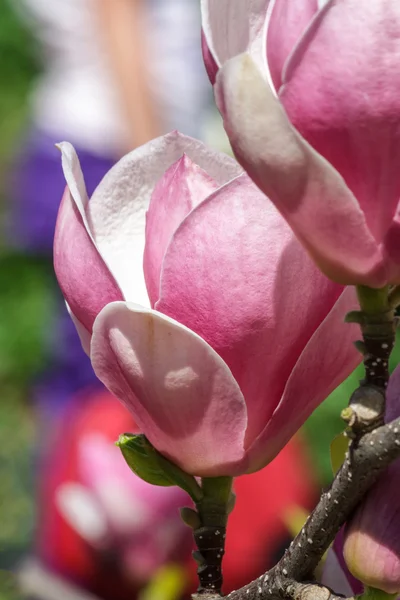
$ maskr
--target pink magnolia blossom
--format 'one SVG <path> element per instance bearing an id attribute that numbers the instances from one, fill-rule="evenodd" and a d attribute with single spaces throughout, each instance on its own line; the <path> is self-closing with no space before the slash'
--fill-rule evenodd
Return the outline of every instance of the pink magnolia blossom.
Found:
<path id="1" fill-rule="evenodd" d="M 132 473 L 114 443 L 121 431 L 137 431 L 136 425 L 129 412 L 107 391 L 86 390 L 71 398 L 61 418 L 52 421 L 51 433 L 46 445 L 46 460 L 41 463 L 38 488 L 39 500 L 38 524 L 35 536 L 35 554 L 46 571 L 76 584 L 81 588 L 104 600 L 128 600 L 137 599 L 143 586 L 148 584 L 166 564 L 179 565 L 185 572 L 193 544 L 193 534 L 180 518 L 179 510 L 188 500 L 187 494 L 177 486 L 157 487 L 147 483 Z M 299 448 L 289 445 L 286 453 L 297 457 Z M 303 474 L 301 455 L 292 467 L 292 471 L 297 466 Z M 291 483 L 292 500 L 300 485 Z M 271 476 L 267 476 L 266 487 L 271 480 Z"/>
<path id="2" fill-rule="evenodd" d="M 178 507 L 187 503 L 187 495 L 179 488 L 174 486 L 160 489 L 156 491 L 154 486 L 142 480 L 131 472 L 113 442 L 99 432 L 84 436 L 80 441 L 77 458 L 80 482 L 65 482 L 58 488 L 56 498 L 59 510 L 70 525 L 92 546 L 97 550 L 108 551 L 118 549 L 123 559 L 124 567 L 137 584 L 150 579 L 158 569 L 176 554 L 177 545 L 190 549 L 190 534 L 180 517 Z"/>
<path id="3" fill-rule="evenodd" d="M 357 334 L 353 327 L 343 323 L 344 312 L 356 306 L 353 293 L 326 279 L 311 261 L 279 213 L 231 158 L 207 149 L 202 143 L 174 132 L 153 141 L 127 155 L 107 175 L 88 201 L 79 162 L 71 145 L 61 144 L 64 170 L 68 186 L 60 206 L 55 238 L 55 269 L 62 290 L 98 378 L 130 409 L 140 429 L 157 449 L 188 472 L 199 476 L 234 475 L 263 468 L 278 453 L 317 405 L 350 373 L 360 359 L 351 342 Z"/>
<path id="4" fill-rule="evenodd" d="M 370 490 L 351 518 L 345 530 L 343 550 L 343 554 L 350 572 L 363 583 L 391 594 L 400 592 L 400 500 L 399 496 L 400 460 L 396 460 L 389 467 Z M 386 421 L 389 422 L 400 416 L 400 370 L 398 366 L 389 382 L 387 390 L 387 408 Z"/>
<path id="5" fill-rule="evenodd" d="M 222 0 L 202 0 L 203 26 L 203 51 L 206 68 L 213 83 L 217 103 L 236 157 L 259 187 L 266 193 L 288 222 L 298 238 L 319 266 L 329 277 L 343 284 L 361 284 L 377 287 L 390 283 L 400 283 L 400 178 L 398 174 L 400 158 L 400 96 L 399 92 L 400 22 L 400 3 L 395 0 Z"/>

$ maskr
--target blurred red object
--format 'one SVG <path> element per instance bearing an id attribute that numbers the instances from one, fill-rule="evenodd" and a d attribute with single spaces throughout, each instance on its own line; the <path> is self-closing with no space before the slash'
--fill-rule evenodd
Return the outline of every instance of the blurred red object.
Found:
<path id="1" fill-rule="evenodd" d="M 196 585 L 196 563 L 191 559 L 192 535 L 190 529 L 177 523 L 179 507 L 190 504 L 189 498 L 174 488 L 160 488 L 151 486 L 147 491 L 125 465 L 116 447 L 117 464 L 104 467 L 104 478 L 110 477 L 110 469 L 117 471 L 126 467 L 127 489 L 122 503 L 114 508 L 118 513 L 116 520 L 122 520 L 121 511 L 129 515 L 129 505 L 132 500 L 132 515 L 138 507 L 134 486 L 138 483 L 138 492 L 147 507 L 154 505 L 153 527 L 133 529 L 127 524 L 123 538 L 104 535 L 104 523 L 96 522 L 88 504 L 74 517 L 73 510 L 80 510 L 78 503 L 69 515 L 60 499 L 60 490 L 84 490 L 88 483 L 88 465 L 82 469 L 82 462 L 87 462 L 88 446 L 82 446 L 82 440 L 100 439 L 107 441 L 114 452 L 113 443 L 122 432 L 135 432 L 136 426 L 129 413 L 112 395 L 105 391 L 90 395 L 80 394 L 73 400 L 61 422 L 53 431 L 48 441 L 46 456 L 40 472 L 39 513 L 36 550 L 39 558 L 47 568 L 105 600 L 131 600 L 151 576 L 151 570 L 164 560 L 185 565 L 191 585 L 187 591 L 192 592 Z M 315 497 L 315 489 L 305 451 L 299 440 L 293 440 L 268 467 L 257 473 L 237 478 L 234 486 L 237 497 L 235 509 L 230 517 L 224 561 L 224 589 L 226 593 L 243 585 L 261 574 L 274 563 L 290 538 L 283 516 L 290 507 L 310 508 Z M 153 557 L 158 548 L 165 546 L 165 538 L 157 537 L 157 531 L 174 522 L 168 533 L 167 549 Z M 113 481 L 105 481 L 104 488 L 112 491 Z M 160 500 L 162 493 L 170 494 Z M 94 494 L 94 513 L 97 500 Z M 137 572 L 143 570 L 142 576 Z"/>

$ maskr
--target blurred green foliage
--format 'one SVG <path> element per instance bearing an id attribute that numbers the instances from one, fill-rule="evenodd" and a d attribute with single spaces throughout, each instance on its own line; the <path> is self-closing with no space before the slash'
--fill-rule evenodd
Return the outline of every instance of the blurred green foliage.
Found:
<path id="1" fill-rule="evenodd" d="M 23 256 L 3 254 L 0 258 L 0 303 L 2 318 L 0 318 L 0 386 L 1 390 L 0 419 L 0 568 L 11 567 L 26 549 L 31 539 L 34 520 L 34 483 L 32 475 L 34 471 L 34 454 L 36 429 L 34 415 L 30 405 L 29 390 L 33 378 L 46 364 L 46 342 L 47 332 L 51 329 L 52 297 L 50 292 L 53 284 L 47 263 L 42 260 Z"/>
<path id="2" fill-rule="evenodd" d="M 26 549 L 27 545 L 30 541 L 32 534 L 34 520 L 33 483 L 32 477 L 34 464 L 35 423 L 29 408 L 25 403 L 22 390 L 18 390 L 16 385 L 2 385 L 2 393 L 5 398 L 2 402 L 0 424 L 0 442 L 1 446 L 0 463 L 0 506 L 1 514 L 0 541 L 0 568 L 10 568 Z"/>
<path id="3" fill-rule="evenodd" d="M 22 596 L 20 595 L 16 581 L 14 576 L 10 572 L 0 569 L 0 600 L 22 600 Z"/>
<path id="4" fill-rule="evenodd" d="M 28 112 L 27 96 L 32 82 L 38 71 L 37 55 L 35 42 L 27 29 L 23 27 L 15 12 L 11 9 L 12 3 L 17 4 L 20 0 L 0 0 L 0 79 L 1 83 L 0 90 L 0 164 L 3 168 L 16 142 L 17 137 L 22 128 Z"/>
<path id="5" fill-rule="evenodd" d="M 19 388 L 23 386 L 44 366 L 45 356 L 43 351 L 51 328 L 51 321 L 48 316 L 52 314 L 52 292 L 55 286 L 48 261 L 39 258 L 3 253 L 0 257 L 0 304 L 2 316 L 0 320 L 0 381 L 11 380 L 18 383 Z"/>
<path id="6" fill-rule="evenodd" d="M 32 478 L 34 457 L 35 425 L 28 399 L 29 382 L 45 363 L 44 347 L 49 314 L 51 310 L 51 296 L 49 290 L 49 269 L 41 260 L 9 254 L 0 244 L 0 390 L 1 394 L 0 411 L 0 600 L 20 600 L 13 576 L 6 569 L 10 568 L 26 549 L 31 539 L 34 520 L 33 484 Z M 37 71 L 35 42 L 12 10 L 10 5 L 20 0 L 0 1 L 0 210 L 9 201 L 4 192 L 9 165 L 28 116 L 28 96 L 31 85 Z"/>

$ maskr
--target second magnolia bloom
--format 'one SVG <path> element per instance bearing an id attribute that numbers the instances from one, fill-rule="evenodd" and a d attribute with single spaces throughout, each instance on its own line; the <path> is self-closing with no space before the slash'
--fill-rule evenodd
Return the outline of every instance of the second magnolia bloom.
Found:
<path id="1" fill-rule="evenodd" d="M 272 200 L 321 269 L 331 278 L 344 284 L 360 284 L 381 288 L 388 283 L 400 284 L 400 180 L 398 173 L 400 154 L 400 97 L 399 93 L 400 7 L 398 0 L 297 0 L 202 0 L 203 24 L 203 54 L 226 130 L 236 157 L 256 183 Z"/>
<path id="2" fill-rule="evenodd" d="M 277 210 L 230 157 L 208 150 L 201 142 L 173 133 L 153 141 L 127 155 L 106 175 L 89 202 L 76 155 L 70 144 L 62 144 L 64 170 L 68 186 L 60 208 L 55 239 L 55 269 L 62 290 L 97 376 L 132 412 L 139 427 L 157 449 L 189 473 L 201 476 L 234 475 L 263 468 L 279 451 L 316 407 L 352 370 L 360 358 L 351 343 L 356 334 L 353 326 L 343 323 L 345 313 L 354 307 L 353 293 L 327 280 L 312 263 Z"/>

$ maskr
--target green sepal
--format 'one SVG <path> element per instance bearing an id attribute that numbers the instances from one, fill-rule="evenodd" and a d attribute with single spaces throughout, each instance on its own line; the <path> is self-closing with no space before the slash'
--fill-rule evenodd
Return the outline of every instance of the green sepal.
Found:
<path id="1" fill-rule="evenodd" d="M 180 509 L 180 514 L 183 522 L 194 530 L 201 528 L 201 520 L 199 514 L 195 510 L 188 507 L 184 507 Z"/>
<path id="2" fill-rule="evenodd" d="M 127 434 L 121 434 L 116 444 L 120 449 L 124 457 L 126 462 L 132 471 L 143 480 L 151 484 L 161 486 L 178 486 L 185 490 L 195 502 L 199 502 L 203 498 L 203 493 L 199 485 L 194 477 L 186 473 L 176 465 L 166 458 L 156 450 L 143 434 Z"/>
<path id="3" fill-rule="evenodd" d="M 356 340 L 358 341 L 354 341 L 353 343 L 355 347 L 362 355 L 366 355 L 367 353 L 365 342 L 361 340 Z"/>
<path id="4" fill-rule="evenodd" d="M 390 308 L 388 298 L 389 290 L 389 286 L 385 286 L 377 289 L 361 285 L 357 285 L 356 290 L 361 310 L 366 315 L 374 315 L 384 313 Z"/>
<path id="5" fill-rule="evenodd" d="M 346 323 L 357 323 L 361 325 L 365 323 L 365 318 L 362 312 L 360 311 L 354 310 L 349 312 L 345 315 L 345 319 L 344 319 Z"/>
<path id="6" fill-rule="evenodd" d="M 203 565 L 204 563 L 204 557 L 200 551 L 196 550 L 192 552 L 192 556 L 195 561 L 198 565 Z"/>
<path id="7" fill-rule="evenodd" d="M 116 444 L 120 449 L 124 457 L 126 462 L 132 471 L 143 480 L 151 484 L 161 486 L 170 486 L 174 485 L 170 478 L 164 473 L 159 464 L 157 453 L 152 445 L 150 444 L 145 436 L 141 434 L 121 434 Z"/>

